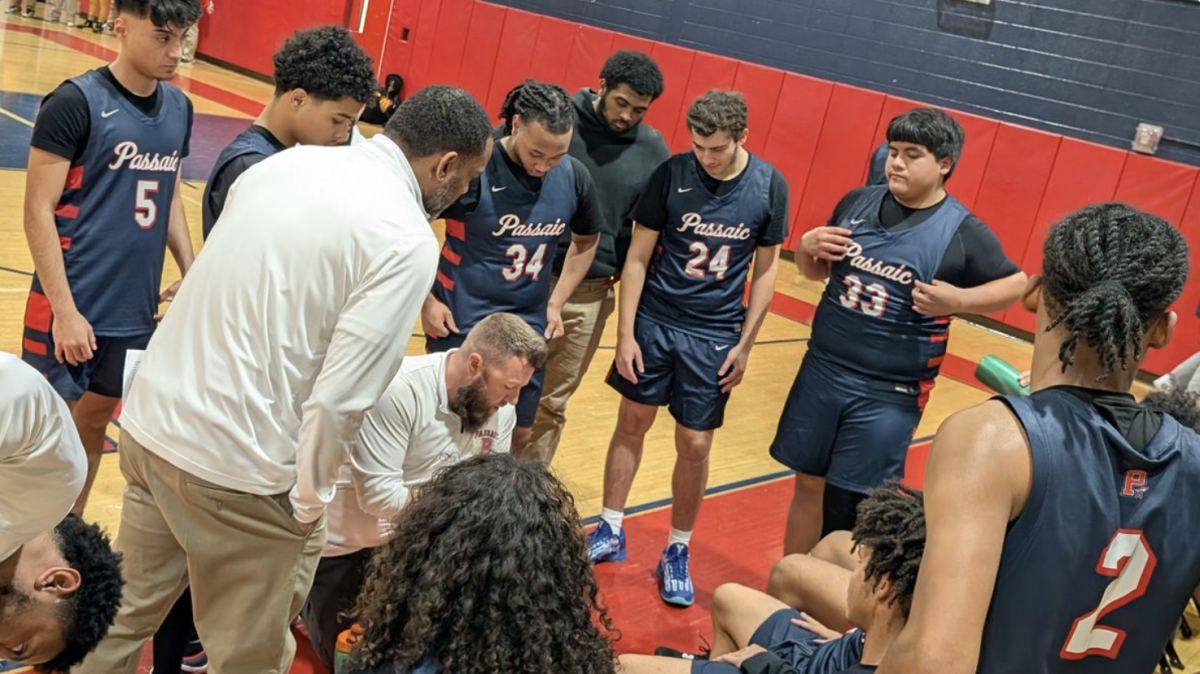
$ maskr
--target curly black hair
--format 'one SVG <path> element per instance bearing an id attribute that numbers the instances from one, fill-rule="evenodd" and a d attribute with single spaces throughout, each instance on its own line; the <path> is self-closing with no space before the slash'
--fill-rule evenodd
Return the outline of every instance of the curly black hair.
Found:
<path id="1" fill-rule="evenodd" d="M 609 57 L 602 68 L 600 75 L 608 89 L 614 89 L 625 83 L 640 96 L 650 96 L 652 101 L 660 97 L 664 90 L 664 81 L 662 72 L 656 62 L 648 55 L 640 51 L 632 50 L 622 50 L 616 52 Z"/>
<path id="2" fill-rule="evenodd" d="M 1162 413 L 1172 415 L 1181 425 L 1200 432 L 1200 394 L 1190 391 L 1186 387 L 1172 386 L 1164 390 L 1156 390 L 1148 394 L 1142 401 L 1147 408 Z"/>
<path id="3" fill-rule="evenodd" d="M 560 135 L 572 130 L 574 126 L 574 111 L 567 91 L 559 85 L 527 79 L 512 89 L 507 95 L 501 107 L 500 117 L 505 123 L 505 133 L 510 134 L 512 130 L 512 119 L 514 115 L 520 115 L 523 122 L 537 121 L 551 134 Z"/>
<path id="4" fill-rule="evenodd" d="M 456 87 L 445 85 L 431 85 L 416 92 L 397 107 L 384 129 L 384 134 L 399 145 L 413 157 L 420 158 L 439 152 L 456 152 L 465 156 L 479 156 L 485 151 L 492 129 L 488 116 L 481 105 L 467 92 Z"/>
<path id="5" fill-rule="evenodd" d="M 692 103 L 687 112 L 686 119 L 689 128 L 704 137 L 708 137 L 720 130 L 725 129 L 734 140 L 740 139 L 748 124 L 748 108 L 744 95 L 738 91 L 714 90 L 702 94 Z"/>
<path id="6" fill-rule="evenodd" d="M 81 575 L 79 589 L 60 603 L 60 619 L 64 632 L 65 649 L 54 658 L 36 668 L 40 672 L 66 672 L 79 663 L 92 651 L 106 635 L 114 621 L 121 603 L 124 580 L 121 573 L 121 555 L 112 549 L 109 537 L 98 525 L 85 523 L 78 515 L 69 515 L 57 525 L 54 531 L 54 541 L 67 564 Z"/>
<path id="7" fill-rule="evenodd" d="M 201 15 L 201 8 L 198 0 L 114 0 L 113 10 L 115 15 L 130 14 L 142 19 L 149 18 L 154 25 L 160 28 L 169 27 L 177 29 L 185 29 L 196 23 Z"/>
<path id="8" fill-rule="evenodd" d="M 336 101 L 346 97 L 365 104 L 376 88 L 372 59 L 354 39 L 351 33 L 341 26 L 328 25 L 296 31 L 273 56 L 275 89 L 276 96 L 297 89 L 302 89 L 320 101 Z"/>
<path id="9" fill-rule="evenodd" d="M 851 533 L 855 551 L 860 546 L 866 547 L 870 553 L 865 572 L 865 578 L 876 586 L 886 578 L 892 582 L 892 592 L 888 606 L 899 604 L 903 617 L 908 618 L 926 539 L 926 530 L 922 492 L 893 481 L 871 492 L 857 507 L 857 521 Z"/>
<path id="10" fill-rule="evenodd" d="M 1044 293 L 1050 322 L 1047 332 L 1062 324 L 1067 334 L 1058 354 L 1064 371 L 1073 363 L 1080 338 L 1096 351 L 1104 371 L 1096 380 L 1104 379 L 1119 366 L 1123 370 L 1141 361 L 1144 333 L 1180 294 L 1188 276 L 1188 246 L 1183 236 L 1164 219 L 1122 203 L 1106 203 L 1088 206 L 1069 214 L 1051 228 L 1044 244 L 1043 277 Z"/>
<path id="11" fill-rule="evenodd" d="M 942 180 L 948 180 L 957 166 L 965 140 L 965 135 L 961 126 L 954 118 L 944 111 L 936 108 L 916 108 L 893 118 L 888 125 L 886 136 L 888 142 L 905 142 L 923 146 L 938 160 L 949 157 L 953 162 L 949 171 Z"/>
<path id="12" fill-rule="evenodd" d="M 609 637 L 616 632 L 601 601 L 572 496 L 542 462 L 517 459 L 505 453 L 478 456 L 442 470 L 433 480 L 417 488 L 415 497 L 397 519 L 393 537 L 374 555 L 354 613 L 364 632 L 354 654 L 358 666 L 377 667 L 388 662 L 405 672 L 427 656 L 436 658 L 441 670 L 458 674 L 570 672 L 574 674 L 612 673 L 616 664 Z"/>

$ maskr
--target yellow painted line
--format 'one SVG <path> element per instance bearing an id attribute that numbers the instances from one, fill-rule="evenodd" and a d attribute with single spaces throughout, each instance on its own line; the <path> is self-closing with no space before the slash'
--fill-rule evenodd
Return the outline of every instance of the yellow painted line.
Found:
<path id="1" fill-rule="evenodd" d="M 0 108 L 0 115 L 10 118 L 31 128 L 35 127 L 33 122 L 3 108 Z"/>

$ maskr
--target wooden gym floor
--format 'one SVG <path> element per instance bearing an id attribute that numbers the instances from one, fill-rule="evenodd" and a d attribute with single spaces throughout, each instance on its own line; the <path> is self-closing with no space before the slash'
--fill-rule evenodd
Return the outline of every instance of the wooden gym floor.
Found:
<path id="1" fill-rule="evenodd" d="M 705 546 L 697 556 L 698 606 L 682 611 L 665 609 L 655 596 L 652 578 L 653 559 L 667 537 L 664 508 L 669 502 L 673 458 L 673 421 L 664 410 L 647 440 L 647 451 L 629 499 L 630 511 L 649 513 L 631 520 L 631 562 L 597 569 L 622 636 L 618 650 L 642 652 L 661 643 L 689 649 L 697 647 L 696 631 L 709 635 L 706 611 L 714 584 L 730 579 L 763 587 L 769 566 L 780 555 L 783 517 L 790 494 L 784 469 L 767 455 L 781 408 L 802 358 L 819 286 L 800 279 L 793 264 L 783 260 L 772 307 L 752 354 L 745 379 L 732 395 L 724 428 L 717 433 L 711 463 L 709 497 L 695 539 Z M 33 266 L 23 233 L 22 212 L 26 157 L 38 101 L 63 80 L 112 60 L 118 47 L 116 38 L 5 14 L 0 19 L 0 350 L 19 354 L 24 308 Z M 175 82 L 190 93 L 196 115 L 191 156 L 185 161 L 183 197 L 195 248 L 200 253 L 201 195 L 213 160 L 226 143 L 247 125 L 271 95 L 272 86 L 214 65 L 201 62 L 183 66 Z M 575 495 L 580 514 L 590 522 L 600 513 L 604 457 L 616 418 L 619 397 L 603 383 L 615 338 L 615 318 L 610 322 L 595 363 L 571 403 L 565 435 L 553 467 Z M 928 439 L 947 415 L 990 396 L 970 375 L 983 355 L 995 354 L 1023 369 L 1032 351 L 1029 343 L 959 320 L 953 324 L 948 357 L 914 441 L 909 477 L 919 481 Z M 114 455 L 105 457 L 85 516 L 116 532 L 119 519 L 123 484 Z M 1200 645 L 1178 643 L 1185 662 L 1200 663 Z M 178 278 L 178 270 L 168 254 L 163 279 L 164 287 Z M 645 555 L 636 552 L 634 532 L 645 533 Z M 408 353 L 421 353 L 424 344 L 415 338 Z M 120 431 L 113 423 L 108 436 L 117 440 Z M 378 128 L 363 127 L 364 134 L 372 135 Z M 643 625 L 661 625 L 661 630 L 646 630 Z M 736 536 L 737 546 L 725 545 Z"/>

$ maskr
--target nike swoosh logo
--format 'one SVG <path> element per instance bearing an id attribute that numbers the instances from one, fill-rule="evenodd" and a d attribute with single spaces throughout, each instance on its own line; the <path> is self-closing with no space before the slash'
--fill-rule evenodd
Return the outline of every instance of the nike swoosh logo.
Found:
<path id="1" fill-rule="evenodd" d="M 729 348 L 729 345 L 720 345 L 715 347 L 716 352 L 717 351 L 721 351 L 725 350 Z"/>
<path id="2" fill-rule="evenodd" d="M 861 218 L 863 219 L 854 219 L 850 220 L 850 224 L 853 225 L 857 225 L 861 224 L 865 222 L 865 218 Z"/>
<path id="3" fill-rule="evenodd" d="M 118 113 L 119 109 L 110 111 L 100 113 L 102 118 L 106 119 Z"/>
<path id="4" fill-rule="evenodd" d="M 493 186 L 492 185 L 491 190 L 493 193 L 502 191 L 508 188 L 506 186 L 502 187 Z"/>
<path id="5" fill-rule="evenodd" d="M 678 193 L 683 194 L 681 193 L 686 193 L 691 191 L 695 188 L 685 188 L 687 189 L 682 188 L 678 188 Z"/>

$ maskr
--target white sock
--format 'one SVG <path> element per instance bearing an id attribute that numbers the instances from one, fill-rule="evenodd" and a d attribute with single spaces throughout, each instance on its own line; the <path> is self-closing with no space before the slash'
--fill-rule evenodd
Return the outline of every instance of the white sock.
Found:
<path id="1" fill-rule="evenodd" d="M 686 546 L 690 545 L 690 539 L 693 531 L 681 531 L 671 527 L 669 532 L 668 547 L 677 543 L 680 543 Z"/>
<path id="2" fill-rule="evenodd" d="M 619 535 L 622 525 L 624 515 L 623 511 L 613 510 L 604 507 L 601 514 L 602 521 L 608 524 L 614 535 Z"/>

